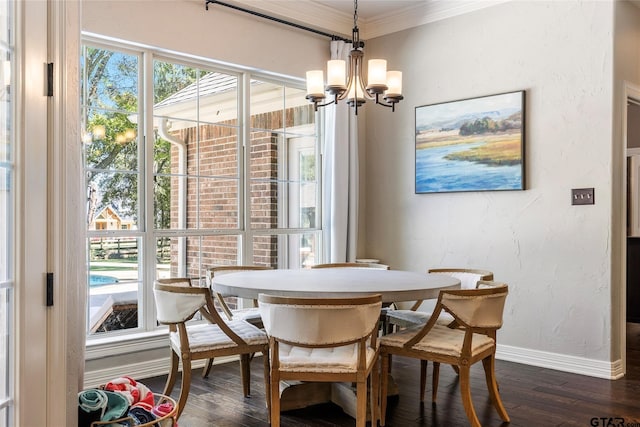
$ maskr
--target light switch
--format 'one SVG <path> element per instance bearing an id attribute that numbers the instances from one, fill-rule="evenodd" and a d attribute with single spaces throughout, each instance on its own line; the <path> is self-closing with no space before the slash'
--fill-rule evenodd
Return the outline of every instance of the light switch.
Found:
<path id="1" fill-rule="evenodd" d="M 571 189 L 571 201 L 572 205 L 592 205 L 595 203 L 594 196 L 594 188 L 582 188 L 578 189 Z"/>

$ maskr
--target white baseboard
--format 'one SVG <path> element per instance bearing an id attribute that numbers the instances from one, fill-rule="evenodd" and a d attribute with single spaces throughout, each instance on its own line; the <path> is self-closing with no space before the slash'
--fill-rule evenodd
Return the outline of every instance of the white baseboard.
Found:
<path id="1" fill-rule="evenodd" d="M 498 344 L 496 354 L 497 359 L 562 371 L 566 372 L 607 379 L 618 379 L 624 376 L 624 372 L 621 359 L 612 362 L 590 359 L 574 356 L 516 347 Z"/>
<path id="2" fill-rule="evenodd" d="M 498 344 L 496 358 L 502 360 L 583 375 L 608 379 L 618 379 L 625 375 L 621 360 L 610 362 L 584 358 L 580 357 Z M 169 357 L 134 363 L 86 372 L 84 380 L 84 388 L 90 388 L 99 386 L 121 376 L 126 375 L 136 379 L 142 379 L 167 374 L 170 364 Z M 215 358 L 214 364 L 228 363 L 237 360 L 237 357 Z M 204 360 L 199 360 L 192 363 L 194 368 L 200 368 L 204 366 Z"/>
<path id="3" fill-rule="evenodd" d="M 170 357 L 139 362 L 86 372 L 84 376 L 84 388 L 94 388 L 104 384 L 114 379 L 125 375 L 138 380 L 168 374 L 170 365 Z M 214 365 L 236 361 L 238 360 L 237 356 L 228 356 L 214 359 Z M 193 368 L 202 368 L 205 364 L 205 360 L 197 360 L 191 363 Z M 182 369 L 180 364 L 179 370 Z"/>

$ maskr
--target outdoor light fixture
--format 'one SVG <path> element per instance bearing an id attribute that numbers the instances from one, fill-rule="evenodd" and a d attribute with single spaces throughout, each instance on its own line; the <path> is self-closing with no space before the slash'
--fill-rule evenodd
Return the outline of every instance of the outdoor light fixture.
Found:
<path id="1" fill-rule="evenodd" d="M 352 49 L 349 54 L 348 75 L 346 60 L 329 60 L 327 64 L 327 81 L 325 86 L 323 70 L 314 70 L 306 72 L 307 93 L 306 98 L 313 103 L 315 109 L 336 103 L 340 100 L 346 99 L 347 104 L 354 108 L 356 116 L 359 107 L 369 100 L 375 100 L 376 104 L 391 108 L 395 112 L 395 104 L 402 100 L 402 71 L 387 71 L 387 61 L 383 59 L 372 59 L 368 61 L 368 70 L 367 81 L 364 80 L 363 73 L 364 42 L 360 41 L 357 23 L 358 16 L 357 11 L 357 0 L 354 0 L 354 26 L 352 32 Z M 332 101 L 322 104 L 325 97 L 325 91 L 334 97 Z M 380 100 L 381 94 L 383 101 Z"/>

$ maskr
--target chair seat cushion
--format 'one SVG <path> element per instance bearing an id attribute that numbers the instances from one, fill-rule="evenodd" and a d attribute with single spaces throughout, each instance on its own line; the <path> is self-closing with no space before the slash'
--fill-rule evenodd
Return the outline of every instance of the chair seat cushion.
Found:
<path id="1" fill-rule="evenodd" d="M 348 373 L 357 371 L 358 353 L 358 346 L 355 344 L 331 348 L 312 348 L 291 346 L 282 342 L 279 346 L 280 371 L 297 372 L 331 372 Z M 367 348 L 366 359 L 367 357 L 367 366 L 373 363 L 376 353 L 373 349 Z"/>
<path id="2" fill-rule="evenodd" d="M 403 310 L 389 310 L 386 314 L 389 323 L 395 325 L 402 327 L 409 327 L 426 324 L 431 317 L 431 313 L 421 311 Z M 449 313 L 442 311 L 436 323 L 445 326 L 451 323 L 455 319 Z"/>
<path id="3" fill-rule="evenodd" d="M 258 307 L 251 307 L 248 308 L 232 310 L 232 313 L 234 320 L 243 320 L 247 321 L 252 324 L 256 324 L 256 322 L 261 322 L 261 318 Z"/>
<path id="4" fill-rule="evenodd" d="M 187 327 L 190 350 L 193 352 L 198 352 L 235 347 L 237 344 L 222 331 L 218 325 L 207 323 L 191 325 Z M 268 343 L 268 339 L 266 335 L 263 331 L 243 320 L 235 320 L 227 322 L 227 325 L 240 337 L 250 345 L 259 345 Z M 177 349 L 180 349 L 180 340 L 177 332 L 172 332 L 170 337 L 172 346 Z"/>
<path id="5" fill-rule="evenodd" d="M 449 327 L 436 324 L 413 348 L 420 351 L 436 353 L 456 357 L 460 357 L 465 333 L 463 330 L 447 328 Z M 396 333 L 386 335 L 380 338 L 380 343 L 382 347 L 397 348 L 401 348 L 421 329 L 418 327 L 408 328 Z M 494 346 L 496 341 L 483 334 L 473 334 L 471 347 L 471 354 L 474 356 Z"/>

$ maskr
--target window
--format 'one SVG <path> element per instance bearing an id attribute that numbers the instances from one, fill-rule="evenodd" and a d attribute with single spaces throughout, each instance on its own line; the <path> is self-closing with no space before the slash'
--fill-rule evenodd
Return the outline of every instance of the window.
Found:
<path id="1" fill-rule="evenodd" d="M 152 289 L 154 278 L 189 276 L 202 279 L 207 268 L 214 265 L 250 263 L 280 268 L 297 268 L 313 262 L 320 249 L 320 190 L 319 175 L 320 162 L 316 114 L 305 98 L 305 91 L 300 82 L 260 75 L 175 56 L 165 57 L 155 51 L 116 46 L 92 39 L 85 42 L 81 57 L 83 125 L 87 203 L 89 311 L 87 315 L 88 329 L 93 336 L 154 330 L 156 326 Z"/>
<path id="2" fill-rule="evenodd" d="M 14 286 L 15 282 L 13 261 L 13 255 L 15 251 L 13 230 L 15 229 L 14 212 L 15 175 L 14 168 L 15 136 L 13 130 L 13 100 L 10 89 L 11 85 L 11 67 L 13 56 L 13 42 L 10 37 L 13 19 L 12 2 L 0 2 L 0 56 L 3 60 L 0 64 L 0 427 L 8 426 L 13 424 L 13 362 L 12 358 L 13 350 L 13 323 L 14 301 Z"/>

